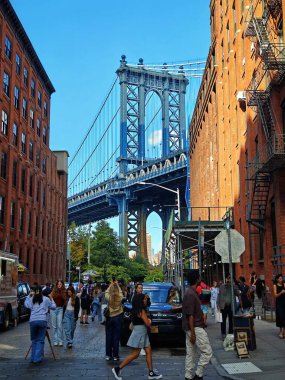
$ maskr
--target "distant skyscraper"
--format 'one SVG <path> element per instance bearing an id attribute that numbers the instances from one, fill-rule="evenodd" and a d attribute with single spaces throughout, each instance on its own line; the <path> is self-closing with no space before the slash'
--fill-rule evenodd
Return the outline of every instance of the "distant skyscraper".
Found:
<path id="1" fill-rule="evenodd" d="M 150 264 L 153 264 L 152 251 L 152 239 L 150 234 L 148 232 L 146 235 L 147 252 L 147 257 Z"/>

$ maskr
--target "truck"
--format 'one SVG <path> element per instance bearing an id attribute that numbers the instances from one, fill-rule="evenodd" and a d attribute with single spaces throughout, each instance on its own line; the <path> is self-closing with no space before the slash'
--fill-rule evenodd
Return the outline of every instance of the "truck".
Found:
<path id="1" fill-rule="evenodd" d="M 17 320 L 17 297 L 18 263 L 18 257 L 11 253 L 4 251 L 0 251 L 0 330 L 7 330 L 11 322 L 15 325 Z"/>

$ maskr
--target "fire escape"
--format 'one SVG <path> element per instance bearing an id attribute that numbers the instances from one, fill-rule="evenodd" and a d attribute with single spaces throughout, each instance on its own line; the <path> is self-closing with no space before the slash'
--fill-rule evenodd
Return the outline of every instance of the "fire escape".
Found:
<path id="1" fill-rule="evenodd" d="M 266 5 L 262 16 L 258 17 L 255 15 L 259 9 L 260 0 L 253 0 L 250 5 L 246 19 L 247 25 L 245 32 L 245 36 L 252 38 L 253 50 L 260 54 L 260 62 L 253 74 L 252 79 L 247 89 L 247 105 L 255 109 L 260 119 L 265 138 L 260 139 L 266 142 L 262 145 L 258 144 L 256 155 L 252 161 L 248 163 L 247 170 L 247 178 L 250 182 L 247 209 L 247 221 L 249 226 L 250 242 L 250 248 L 252 253 L 252 239 L 253 235 L 258 235 L 260 247 L 262 245 L 263 235 L 265 226 L 266 210 L 272 176 L 272 172 L 285 166 L 285 151 L 284 146 L 285 136 L 277 125 L 271 103 L 271 92 L 274 87 L 279 85 L 283 82 L 285 75 L 285 45 L 282 43 L 273 43 L 270 41 L 276 41 L 278 34 L 278 26 L 282 20 L 282 0 L 265 0 Z M 254 38 L 256 43 L 253 42 Z"/>

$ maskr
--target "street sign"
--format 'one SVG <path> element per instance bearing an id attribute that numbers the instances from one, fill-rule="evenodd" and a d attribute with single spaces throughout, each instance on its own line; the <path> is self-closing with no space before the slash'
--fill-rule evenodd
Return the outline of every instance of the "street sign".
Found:
<path id="1" fill-rule="evenodd" d="M 245 250 L 245 240 L 243 236 L 236 230 L 234 229 L 230 229 L 231 252 L 232 256 L 232 263 L 236 263 L 240 262 L 240 256 Z M 228 234 L 226 230 L 223 230 L 221 233 L 216 236 L 215 241 L 215 251 L 220 255 L 222 259 L 222 263 L 229 263 Z"/>

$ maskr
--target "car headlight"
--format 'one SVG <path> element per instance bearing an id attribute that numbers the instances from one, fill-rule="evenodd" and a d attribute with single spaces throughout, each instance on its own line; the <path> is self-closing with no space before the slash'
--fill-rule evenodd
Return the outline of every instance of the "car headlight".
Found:
<path id="1" fill-rule="evenodd" d="M 124 318 L 129 319 L 131 318 L 131 312 L 127 311 L 125 311 L 124 314 Z"/>
<path id="2" fill-rule="evenodd" d="M 177 313 L 176 316 L 177 319 L 182 319 L 182 313 Z"/>

